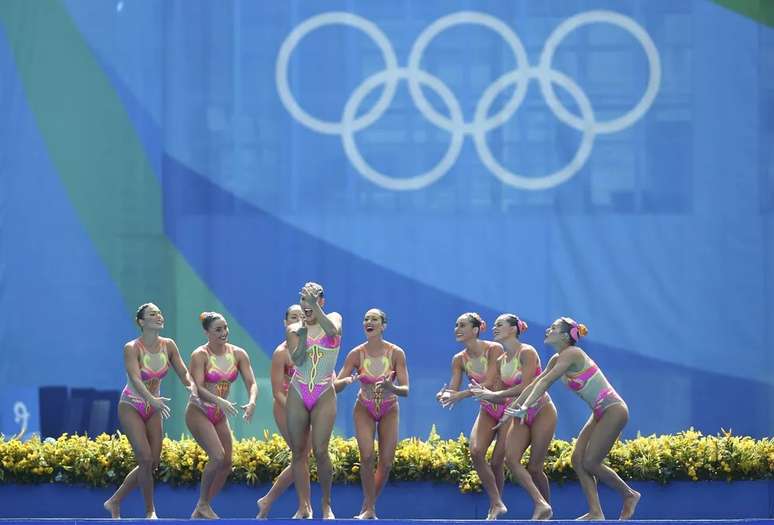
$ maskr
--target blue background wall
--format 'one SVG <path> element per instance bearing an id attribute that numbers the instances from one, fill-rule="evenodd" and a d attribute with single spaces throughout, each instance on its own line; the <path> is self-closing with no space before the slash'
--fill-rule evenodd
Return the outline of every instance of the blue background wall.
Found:
<path id="1" fill-rule="evenodd" d="M 325 284 L 329 308 L 344 314 L 344 351 L 363 340 L 360 321 L 367 308 L 377 305 L 391 316 L 387 337 L 408 351 L 412 391 L 401 407 L 401 435 L 426 435 L 433 423 L 445 437 L 469 430 L 476 409 L 473 402 L 447 413 L 434 403 L 433 393 L 448 379 L 455 317 L 464 311 L 477 310 L 491 323 L 499 312 L 516 312 L 531 325 L 524 339 L 549 359 L 540 334 L 555 317 L 568 314 L 590 326 L 586 347 L 630 405 L 632 417 L 625 434 L 674 432 L 692 426 L 711 433 L 724 428 L 755 436 L 770 435 L 774 427 L 770 327 L 774 325 L 774 160 L 774 31 L 759 19 L 707 0 L 377 2 L 40 1 L 9 0 L 0 6 L 0 340 L 6 342 L 0 357 L 0 431 L 13 432 L 13 402 L 47 383 L 120 389 L 124 381 L 120 347 L 136 334 L 131 315 L 138 304 L 152 299 L 167 313 L 167 331 L 187 354 L 204 340 L 196 316 L 204 309 L 224 310 L 232 326 L 232 342 L 249 349 L 262 389 L 258 420 L 252 425 L 233 422 L 238 435 L 258 435 L 270 427 L 268 357 L 282 336 L 281 314 L 307 279 Z M 587 408 L 558 385 L 552 391 L 560 412 L 558 436 L 574 435 L 587 417 Z M 427 41 L 417 69 L 403 69 L 425 28 L 463 10 L 462 19 L 490 23 L 452 25 Z M 308 19 L 327 13 L 340 22 L 319 27 L 299 39 L 280 74 L 282 43 Z M 184 390 L 170 377 L 163 388 L 175 399 L 175 416 L 166 425 L 173 436 L 183 431 Z M 514 69 L 519 106 L 509 118 L 486 120 L 509 111 L 514 83 L 495 93 L 491 84 Z M 341 397 L 337 429 L 350 435 L 354 388 Z M 350 125 L 314 126 L 290 112 L 288 93 L 309 116 L 335 123 L 351 115 Z M 393 68 L 363 28 L 384 38 L 395 54 Z M 594 19 L 554 41 L 551 33 L 580 16 Z M 403 75 L 421 81 L 426 104 L 419 108 Z M 544 97 L 536 77 L 555 81 L 558 100 Z M 553 63 L 540 70 L 541 54 L 550 41 L 556 44 Z M 420 179 L 415 189 L 394 189 L 428 171 L 435 181 Z M 521 42 L 519 61 L 503 35 Z M 612 130 L 603 123 L 627 115 L 632 117 Z M 501 168 L 488 161 L 477 132 Z M 492 108 L 475 118 L 487 98 Z M 565 180 L 543 179 L 558 170 Z M 395 96 L 381 99 L 386 83 Z"/>

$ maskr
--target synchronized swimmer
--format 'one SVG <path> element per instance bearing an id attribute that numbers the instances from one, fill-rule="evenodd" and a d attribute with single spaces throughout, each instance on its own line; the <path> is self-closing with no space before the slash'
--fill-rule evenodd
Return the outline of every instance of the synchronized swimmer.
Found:
<path id="1" fill-rule="evenodd" d="M 232 463 L 232 434 L 227 417 L 238 414 L 236 404 L 228 400 L 232 383 L 241 375 L 249 394 L 248 403 L 241 407 L 244 413 L 243 418 L 249 422 L 255 409 L 258 390 L 248 354 L 245 350 L 228 343 L 229 332 L 227 322 L 221 314 L 214 312 L 203 312 L 200 317 L 203 329 L 208 341 L 193 352 L 191 358 L 190 371 L 199 395 L 191 395 L 185 414 L 186 424 L 192 435 L 208 456 L 208 461 L 202 474 L 199 499 L 192 514 L 191 518 L 218 519 L 210 504 L 215 495 L 221 490 L 231 471 Z"/>
<path id="2" fill-rule="evenodd" d="M 568 317 L 557 318 L 546 331 L 544 342 L 556 351 L 543 370 L 537 349 L 519 340 L 529 327 L 517 314 L 503 313 L 493 322 L 493 342 L 481 338 L 487 324 L 478 313 L 468 311 L 456 320 L 453 336 L 464 347 L 452 357 L 450 380 L 435 396 L 444 409 L 472 396 L 481 404 L 470 434 L 470 456 L 489 500 L 488 520 L 495 520 L 508 511 L 503 499 L 505 465 L 533 502 L 532 520 L 547 520 L 553 516 L 548 479 L 544 471 L 544 462 L 557 425 L 557 410 L 546 390 L 559 378 L 588 405 L 592 413 L 577 437 L 571 462 L 588 503 L 588 511 L 579 520 L 605 520 L 597 491 L 597 480 L 616 490 L 623 500 L 619 519 L 631 519 L 641 496 L 603 462 L 628 421 L 628 406 L 578 342 L 588 331 L 586 326 Z M 376 502 L 389 477 L 398 440 L 399 398 L 409 396 L 409 377 L 405 350 L 384 339 L 388 316 L 378 308 L 369 309 L 362 320 L 366 341 L 349 351 L 338 374 L 334 372 L 341 345 L 342 316 L 336 312 L 326 313 L 323 286 L 310 281 L 301 288 L 299 301 L 284 312 L 285 339 L 272 354 L 270 373 L 275 424 L 291 450 L 291 463 L 280 473 L 268 493 L 257 501 L 258 518 L 267 518 L 274 501 L 293 483 L 299 503 L 294 518 L 311 518 L 309 455 L 314 453 L 322 497 L 322 519 L 335 519 L 331 506 L 332 467 L 328 449 L 337 410 L 337 393 L 356 381 L 361 383 L 353 411 L 359 453 L 363 501 L 356 519 L 377 519 Z M 258 388 L 247 351 L 229 343 L 228 322 L 218 312 L 204 312 L 199 316 L 207 342 L 193 351 L 187 368 L 174 341 L 160 336 L 165 320 L 158 306 L 148 302 L 138 308 L 135 319 L 142 335 L 124 345 L 124 357 L 127 379 L 118 407 L 119 422 L 133 449 L 137 465 L 103 507 L 115 518 L 119 518 L 121 502 L 131 490 L 139 486 L 145 502 L 145 518 L 156 518 L 153 496 L 153 472 L 159 463 L 163 434 L 162 419 L 170 416 L 169 399 L 161 395 L 160 384 L 171 366 L 191 393 L 184 417 L 189 431 L 208 457 L 192 519 L 218 519 L 210 503 L 222 488 L 232 469 L 232 434 L 228 418 L 237 415 L 240 407 L 228 399 L 232 384 L 241 375 L 248 393 L 248 402 L 240 408 L 249 423 L 255 410 Z M 526 468 L 520 462 L 528 446 L 531 452 Z M 495 444 L 491 462 L 485 456 L 494 440 Z M 461 388 L 464 374 L 468 380 L 467 388 Z M 374 443 L 374 435 L 378 437 L 378 455 Z"/>
<path id="3" fill-rule="evenodd" d="M 612 469 L 603 462 L 628 421 L 628 406 L 611 385 L 600 369 L 583 349 L 577 346 L 579 339 L 588 333 L 586 326 L 568 317 L 563 317 L 554 321 L 545 333 L 545 343 L 553 347 L 556 352 L 549 361 L 545 371 L 527 388 L 518 397 L 505 412 L 510 417 L 527 418 L 530 407 L 537 403 L 551 385 L 559 378 L 588 405 L 592 413 L 578 436 L 572 456 L 572 465 L 577 474 L 589 507 L 589 512 L 579 518 L 586 520 L 605 520 L 597 490 L 597 479 L 613 489 L 623 498 L 623 505 L 618 519 L 625 520 L 631 519 L 641 495 L 627 485 Z"/>
<path id="4" fill-rule="evenodd" d="M 135 320 L 141 332 L 140 337 L 126 343 L 124 347 L 124 364 L 127 376 L 127 383 L 122 392 L 118 405 L 118 415 L 121 426 L 132 447 L 137 465 L 127 476 L 115 493 L 104 504 L 104 508 L 111 513 L 111 518 L 119 518 L 121 501 L 135 488 L 139 486 L 145 503 L 145 518 L 156 519 L 153 491 L 153 472 L 159 464 L 163 437 L 162 420 L 172 413 L 166 403 L 170 399 L 161 396 L 160 385 L 171 365 L 183 384 L 195 392 L 190 376 L 174 340 L 159 335 L 164 326 L 165 319 L 161 311 L 155 304 L 145 303 L 137 309 Z"/>
<path id="5" fill-rule="evenodd" d="M 360 390 L 353 412 L 357 439 L 360 455 L 360 473 L 363 491 L 363 502 L 360 512 L 354 519 L 376 519 L 376 500 L 387 482 L 394 458 L 398 439 L 399 408 L 397 396 L 409 396 L 409 380 L 405 352 L 400 347 L 382 338 L 387 325 L 387 315 L 380 309 L 370 309 L 364 316 L 363 327 L 367 341 L 349 352 L 336 382 L 336 387 L 339 391 L 355 380 L 360 382 Z M 378 463 L 374 472 L 374 433 L 378 435 Z"/>
<path id="6" fill-rule="evenodd" d="M 532 519 L 550 519 L 552 515 L 550 504 L 549 483 L 544 471 L 544 461 L 557 424 L 557 411 L 547 392 L 528 408 L 527 416 L 520 421 L 513 422 L 504 412 L 498 425 L 507 429 L 505 451 L 507 465 L 516 481 L 524 488 L 532 499 L 534 504 Z M 478 399 L 510 405 L 532 382 L 542 372 L 540 358 L 534 347 L 521 342 L 519 338 L 528 328 L 528 324 L 513 314 L 502 314 L 496 319 L 493 330 L 495 341 L 503 345 L 504 353 L 499 357 L 497 369 L 499 373 L 502 390 L 492 392 L 482 385 L 475 385 L 470 389 Z M 530 447 L 530 457 L 526 469 L 521 463 L 521 458 L 528 446 Z"/>
<path id="7" fill-rule="evenodd" d="M 473 391 L 469 389 L 460 390 L 463 372 L 472 384 L 496 388 L 500 381 L 496 366 L 503 353 L 501 344 L 479 338 L 487 326 L 479 314 L 471 312 L 461 315 L 456 321 L 454 334 L 457 341 L 464 345 L 464 349 L 452 357 L 450 381 L 436 395 L 437 400 L 445 407 L 450 407 L 465 398 L 473 396 Z M 470 434 L 470 455 L 475 469 L 489 498 L 489 508 L 487 519 L 495 519 L 500 515 L 508 511 L 501 497 L 505 479 L 504 465 L 505 457 L 505 436 L 508 430 L 504 425 L 496 428 L 506 408 L 504 404 L 481 399 L 479 412 Z M 487 450 L 496 437 L 496 442 L 492 457 L 491 463 L 487 462 L 486 457 Z"/>
<path id="8" fill-rule="evenodd" d="M 295 367 L 288 351 L 287 343 L 283 340 L 276 348 L 272 356 L 270 372 L 270 378 L 273 396 L 273 415 L 280 433 L 289 445 L 290 440 L 288 432 L 286 411 L 287 397 L 291 379 L 295 373 Z M 268 493 L 257 501 L 259 511 L 256 517 L 260 519 L 267 518 L 272 505 L 294 482 L 292 464 L 289 464 L 275 480 Z M 293 519 L 312 515 L 312 508 L 309 499 L 310 494 L 308 464 L 302 469 L 305 476 L 303 493 L 305 498 L 303 505 L 300 505 Z M 300 305 L 294 303 L 286 311 L 284 318 L 284 325 L 286 329 L 290 325 L 301 322 L 304 314 Z M 311 450 L 311 441 L 307 438 L 306 451 L 302 457 L 307 459 Z"/>

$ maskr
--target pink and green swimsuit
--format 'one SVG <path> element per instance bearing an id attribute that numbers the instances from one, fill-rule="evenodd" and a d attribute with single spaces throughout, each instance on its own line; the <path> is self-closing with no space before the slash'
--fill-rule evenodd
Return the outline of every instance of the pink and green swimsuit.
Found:
<path id="1" fill-rule="evenodd" d="M 579 372 L 567 372 L 562 377 L 562 381 L 590 406 L 596 421 L 600 420 L 605 410 L 611 406 L 619 404 L 625 405 L 624 401 L 613 388 L 597 365 L 584 353 L 584 366 Z"/>
<path id="2" fill-rule="evenodd" d="M 503 384 L 508 388 L 521 384 L 523 379 L 522 366 L 518 353 L 513 359 L 508 360 L 506 355 L 500 361 L 500 374 Z M 547 403 L 551 401 L 550 396 L 545 392 L 538 400 L 527 409 L 527 415 L 524 423 L 530 428 L 538 414 Z M 533 379 L 539 375 L 542 371 L 538 357 L 538 364 Z M 514 399 L 510 398 L 505 401 L 506 406 L 510 404 Z"/>
<path id="3" fill-rule="evenodd" d="M 395 346 L 385 342 L 387 349 L 385 355 L 378 357 L 369 357 L 363 344 L 358 348 L 360 356 L 360 365 L 358 373 L 358 378 L 362 385 L 357 401 L 364 406 L 374 420 L 378 422 L 386 414 L 397 405 L 397 396 L 393 394 L 384 399 L 382 390 L 375 393 L 373 385 L 380 381 L 393 377 L 395 373 L 392 358 Z"/>
<path id="4" fill-rule="evenodd" d="M 169 359 L 166 346 L 167 339 L 159 339 L 160 343 L 159 352 L 149 352 L 139 337 L 133 343 L 139 353 L 140 377 L 148 391 L 154 396 L 160 396 L 160 382 L 167 374 L 169 367 Z M 118 402 L 128 404 L 135 408 L 145 423 L 157 412 L 150 404 L 131 388 L 131 381 L 127 381 Z"/>
<path id="5" fill-rule="evenodd" d="M 295 367 L 291 364 L 286 363 L 284 366 L 283 389 L 283 391 L 286 395 L 289 389 L 290 383 L 295 372 Z"/>
<path id="6" fill-rule="evenodd" d="M 488 367 L 488 361 L 489 347 L 483 354 L 477 358 L 471 358 L 465 350 L 462 354 L 464 369 L 468 377 L 479 384 L 483 384 L 486 378 Z M 506 403 L 496 403 L 481 399 L 480 404 L 484 411 L 492 417 L 495 421 L 499 421 L 505 413 Z"/>
<path id="7" fill-rule="evenodd" d="M 286 361 L 283 367 L 283 379 L 282 388 L 284 393 L 287 394 L 288 390 L 289 390 L 290 382 L 295 372 L 294 366 L 287 350 L 287 344 L 283 341 L 278 348 L 285 350 L 286 354 Z"/>
<path id="8" fill-rule="evenodd" d="M 308 411 L 312 410 L 326 390 L 332 387 L 335 366 L 340 348 L 341 336 L 330 336 L 323 334 L 319 339 L 307 338 L 306 360 L 300 365 L 296 365 L 290 383 L 295 388 Z"/>
<path id="9" fill-rule="evenodd" d="M 239 373 L 236 362 L 236 358 L 232 345 L 226 344 L 225 352 L 221 355 L 212 354 L 208 344 L 204 346 L 208 356 L 205 368 L 205 388 L 210 392 L 219 397 L 227 399 L 229 394 L 231 385 L 237 378 Z M 198 397 L 191 396 L 190 402 L 202 410 L 213 425 L 217 425 L 225 418 L 225 414 L 215 403 L 207 402 Z"/>

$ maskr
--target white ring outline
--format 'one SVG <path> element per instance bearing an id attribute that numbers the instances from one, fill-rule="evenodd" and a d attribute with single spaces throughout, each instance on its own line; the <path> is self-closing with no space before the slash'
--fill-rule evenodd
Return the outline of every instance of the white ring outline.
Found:
<path id="1" fill-rule="evenodd" d="M 342 120 L 344 130 L 341 136 L 344 150 L 355 168 L 365 177 L 381 187 L 394 190 L 416 190 L 427 186 L 443 176 L 452 166 L 458 157 L 464 142 L 464 133 L 461 128 L 464 118 L 459 102 L 450 89 L 438 78 L 424 71 L 412 71 L 407 68 L 401 68 L 394 71 L 385 70 L 368 77 L 352 94 L 348 100 L 343 113 Z M 401 78 L 407 79 L 412 74 L 418 75 L 419 82 L 426 84 L 440 95 L 450 111 L 452 123 L 457 124 L 452 130 L 451 142 L 444 156 L 431 170 L 416 176 L 404 178 L 394 178 L 383 174 L 372 168 L 361 155 L 355 142 L 354 134 L 357 129 L 352 123 L 358 107 L 365 97 L 380 84 L 394 82 Z"/>
<path id="2" fill-rule="evenodd" d="M 616 132 L 626 128 L 641 118 L 653 103 L 661 82 L 661 64 L 657 48 L 646 31 L 630 17 L 612 11 L 596 10 L 576 14 L 565 20 L 550 34 L 542 50 L 538 67 L 530 66 L 523 47 L 517 35 L 502 21 L 488 14 L 474 11 L 462 11 L 442 17 L 423 30 L 412 47 L 407 68 L 399 68 L 392 45 L 382 31 L 371 21 L 348 12 L 329 12 L 311 17 L 295 27 L 281 45 L 276 64 L 276 85 L 282 103 L 295 119 L 309 128 L 322 133 L 341 135 L 345 152 L 353 166 L 365 177 L 384 188 L 398 190 L 414 190 L 423 188 L 445 175 L 458 157 L 465 135 L 472 135 L 480 159 L 501 182 L 514 187 L 531 190 L 546 189 L 565 182 L 579 171 L 588 159 L 596 134 Z M 643 46 L 649 65 L 649 78 L 646 90 L 639 102 L 623 116 L 597 123 L 587 96 L 574 81 L 551 66 L 556 49 L 566 35 L 579 27 L 591 23 L 609 23 L 628 31 Z M 288 65 L 291 54 L 302 38 L 315 29 L 334 24 L 348 25 L 366 33 L 381 48 L 386 68 L 370 76 L 358 86 L 348 99 L 340 122 L 325 121 L 311 116 L 301 108 L 291 93 L 288 81 Z M 446 28 L 464 23 L 482 25 L 498 33 L 512 48 L 519 68 L 503 75 L 487 88 L 477 103 L 474 119 L 469 123 L 465 122 L 457 98 L 441 80 L 419 68 L 423 52 L 432 39 Z M 441 162 L 429 171 L 417 176 L 398 179 L 381 174 L 367 164 L 360 153 L 354 140 L 355 133 L 371 125 L 383 116 L 393 99 L 400 78 L 407 79 L 412 100 L 423 116 L 438 127 L 452 133 L 452 141 Z M 486 133 L 501 125 L 517 111 L 525 98 L 531 78 L 537 79 L 547 104 L 558 119 L 583 133 L 581 143 L 575 157 L 563 168 L 543 177 L 527 177 L 510 172 L 495 160 L 486 142 Z M 437 91 L 451 112 L 451 119 L 437 112 L 424 96 L 419 85 L 424 83 Z M 496 115 L 489 117 L 487 112 L 497 94 L 513 82 L 518 84 L 513 96 Z M 581 111 L 581 117 L 577 117 L 565 108 L 555 95 L 553 82 L 563 86 L 575 99 Z M 385 88 L 375 105 L 363 116 L 356 118 L 354 113 L 364 97 L 379 84 L 385 84 Z"/>
<path id="3" fill-rule="evenodd" d="M 484 26 L 498 34 L 510 47 L 516 60 L 517 69 L 530 68 L 527 53 L 519 37 L 501 20 L 493 16 L 483 13 L 471 11 L 460 11 L 440 18 L 425 28 L 415 41 L 410 53 L 408 61 L 408 70 L 413 71 L 421 71 L 421 59 L 426 48 L 437 35 L 451 27 L 463 24 L 471 24 Z M 528 86 L 524 83 L 519 85 L 510 99 L 497 114 L 481 123 L 474 120 L 463 125 L 463 133 L 472 134 L 479 130 L 473 129 L 477 124 L 484 127 L 484 133 L 497 126 L 489 123 L 498 121 L 500 117 L 509 118 L 516 112 L 526 95 Z M 408 76 L 409 91 L 416 106 L 425 117 L 439 128 L 451 133 L 450 119 L 436 111 L 426 98 L 414 77 Z"/>
<path id="4" fill-rule="evenodd" d="M 595 10 L 577 14 L 565 20 L 557 26 L 547 39 L 540 57 L 539 68 L 549 71 L 553 70 L 552 63 L 556 48 L 567 35 L 579 27 L 593 23 L 607 23 L 628 31 L 641 45 L 647 57 L 649 68 L 649 78 L 647 87 L 640 101 L 627 113 L 617 118 L 606 121 L 595 122 L 595 133 L 604 134 L 616 132 L 628 127 L 641 118 L 653 103 L 660 84 L 661 74 L 660 58 L 656 46 L 646 31 L 635 21 L 631 18 L 616 12 L 603 10 Z M 567 110 L 557 98 L 551 83 L 546 81 L 543 76 L 539 77 L 541 91 L 548 105 L 560 120 L 580 131 L 584 124 L 582 120 Z"/>
<path id="5" fill-rule="evenodd" d="M 309 33 L 319 28 L 329 25 L 347 25 L 360 30 L 370 37 L 380 49 L 385 62 L 385 70 L 394 70 L 398 68 L 398 60 L 389 40 L 376 24 L 362 17 L 346 12 L 327 12 L 307 19 L 293 29 L 283 42 L 278 53 L 275 75 L 278 94 L 286 108 L 296 120 L 313 130 L 326 134 L 342 134 L 342 123 L 322 120 L 309 115 L 297 102 L 292 94 L 288 80 L 288 66 L 291 54 L 300 41 Z M 392 102 L 396 88 L 396 81 L 389 81 L 376 103 L 369 112 L 355 120 L 356 129 L 360 130 L 371 125 L 382 116 Z"/>
<path id="6" fill-rule="evenodd" d="M 595 136 L 593 127 L 594 116 L 590 101 L 583 91 L 574 81 L 564 74 L 555 70 L 543 70 L 539 68 L 530 68 L 526 70 L 515 70 L 502 76 L 487 88 L 477 104 L 475 116 L 476 120 L 484 119 L 489 108 L 497 95 L 510 84 L 521 82 L 525 84 L 532 78 L 540 79 L 542 75 L 546 75 L 550 81 L 561 85 L 575 100 L 584 118 L 583 135 L 578 149 L 572 160 L 561 169 L 541 177 L 528 177 L 511 172 L 502 166 L 494 157 L 486 141 L 486 133 L 475 133 L 474 138 L 475 146 L 481 160 L 493 174 L 504 183 L 517 188 L 529 190 L 541 190 L 556 186 L 566 181 L 580 170 L 590 155 Z"/>

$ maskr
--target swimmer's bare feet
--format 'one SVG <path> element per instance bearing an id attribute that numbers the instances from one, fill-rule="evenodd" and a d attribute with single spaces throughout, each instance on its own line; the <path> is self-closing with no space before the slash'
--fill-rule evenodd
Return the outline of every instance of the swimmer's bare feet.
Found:
<path id="1" fill-rule="evenodd" d="M 531 518 L 533 520 L 547 520 L 551 519 L 552 515 L 552 509 L 550 505 L 541 503 L 541 504 L 536 505 L 533 514 Z"/>
<path id="2" fill-rule="evenodd" d="M 593 513 L 589 512 L 575 519 L 577 520 L 584 521 L 588 521 L 603 520 L 605 519 L 604 514 L 600 513 Z"/>
<path id="3" fill-rule="evenodd" d="M 624 498 L 623 502 L 623 506 L 618 520 L 627 520 L 631 519 L 634 514 L 637 505 L 642 495 L 639 492 L 632 490 L 632 494 Z"/>
<path id="4" fill-rule="evenodd" d="M 120 518 L 120 503 L 113 501 L 111 497 L 103 503 L 103 508 L 111 514 L 111 518 L 116 519 Z"/>
<path id="5" fill-rule="evenodd" d="M 493 520 L 497 519 L 502 514 L 507 513 L 507 508 L 502 501 L 501 501 L 490 507 L 486 520 Z"/>
<path id="6" fill-rule="evenodd" d="M 255 501 L 258 508 L 258 512 L 256 516 L 257 519 L 267 519 L 268 515 L 271 508 L 271 503 L 267 502 L 265 496 Z"/>
<path id="7" fill-rule="evenodd" d="M 219 519 L 219 516 L 216 514 L 208 503 L 198 502 L 191 516 L 191 519 Z"/>

